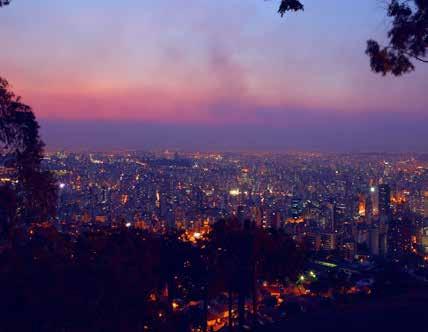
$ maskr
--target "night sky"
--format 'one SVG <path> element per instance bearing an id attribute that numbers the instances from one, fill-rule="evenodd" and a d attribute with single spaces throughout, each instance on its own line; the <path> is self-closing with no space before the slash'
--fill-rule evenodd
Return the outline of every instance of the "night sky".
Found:
<path id="1" fill-rule="evenodd" d="M 94 149 L 127 148 L 166 148 L 214 150 L 276 150 L 365 151 L 428 151 L 428 66 L 418 65 L 415 72 L 400 78 L 384 77 L 371 73 L 368 59 L 364 53 L 366 40 L 370 38 L 385 41 L 388 23 L 382 1 L 305 0 L 306 11 L 281 18 L 276 12 L 278 1 L 248 0 L 160 0 L 154 1 L 118 0 L 14 0 L 11 5 L 0 10 L 0 27 L 2 35 L 1 75 L 7 78 L 24 101 L 32 106 L 42 126 L 43 137 L 49 148 Z"/>

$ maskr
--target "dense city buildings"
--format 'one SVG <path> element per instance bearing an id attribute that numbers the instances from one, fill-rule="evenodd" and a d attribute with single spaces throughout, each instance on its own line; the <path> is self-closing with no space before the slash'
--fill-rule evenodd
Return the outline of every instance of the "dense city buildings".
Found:
<path id="1" fill-rule="evenodd" d="M 247 219 L 266 229 L 280 229 L 291 235 L 295 240 L 316 252 L 333 252 L 352 261 L 357 257 L 390 256 L 421 248 L 427 214 L 427 162 L 424 156 L 367 154 L 328 154 L 302 153 L 285 154 L 253 153 L 182 153 L 164 151 L 155 153 L 137 152 L 97 153 L 51 153 L 45 160 L 45 165 L 56 174 L 59 182 L 59 194 L 58 227 L 67 232 L 78 233 L 85 229 L 96 227 L 117 227 L 121 225 L 163 233 L 178 230 L 202 233 L 217 220 L 234 216 L 242 222 Z"/>
<path id="2" fill-rule="evenodd" d="M 14 240 L 2 242 L 0 257 L 13 257 L 15 251 L 28 250 L 28 254 L 21 255 L 16 269 L 4 267 L 3 276 L 19 280 L 36 270 L 45 274 L 32 281 L 25 296 L 32 300 L 33 288 L 55 271 L 55 280 L 67 279 L 67 288 L 80 276 L 78 295 L 90 310 L 110 310 L 118 300 L 123 306 L 122 315 L 112 315 L 112 319 L 128 323 L 130 310 L 137 302 L 144 316 L 132 315 L 134 327 L 142 324 L 144 331 L 222 331 L 249 324 L 255 331 L 316 307 L 320 311 L 327 302 L 336 310 L 351 301 L 387 300 L 383 297 L 392 287 L 410 296 L 408 289 L 424 290 L 428 279 L 428 222 L 427 218 L 428 160 L 427 155 L 393 154 L 250 153 L 213 153 L 168 151 L 152 152 L 129 151 L 82 153 L 64 151 L 47 153 L 42 166 L 54 173 L 58 192 L 56 217 L 22 224 L 13 232 L 2 230 Z M 3 159 L 0 180 L 5 189 L 18 186 L 15 170 Z M 180 316 L 186 329 L 165 327 Z M 18 282 L 6 297 L 12 300 L 22 285 Z M 56 302 L 49 298 L 43 306 L 47 308 Z M 72 310 L 84 318 L 83 308 Z M 11 215 L 1 207 L 0 217 Z M 68 291 L 57 284 L 56 288 L 61 294 Z M 96 290 L 90 296 L 82 287 Z"/>

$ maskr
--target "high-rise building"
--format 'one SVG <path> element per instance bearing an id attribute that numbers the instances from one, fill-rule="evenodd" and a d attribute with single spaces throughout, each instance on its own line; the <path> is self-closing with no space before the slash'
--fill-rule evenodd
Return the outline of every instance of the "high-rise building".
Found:
<path id="1" fill-rule="evenodd" d="M 388 253 L 387 228 L 388 227 L 382 227 L 382 225 L 379 227 L 375 226 L 370 229 L 369 238 L 369 245 L 370 253 L 375 256 L 384 256 Z"/>
<path id="2" fill-rule="evenodd" d="M 270 227 L 273 229 L 277 229 L 281 227 L 281 215 L 279 211 L 273 211 L 271 215 L 271 223 Z"/>
<path id="3" fill-rule="evenodd" d="M 340 248 L 343 255 L 344 259 L 349 261 L 353 261 L 355 257 L 356 252 L 357 254 L 356 246 L 355 242 L 349 239 L 349 240 L 344 241 L 344 242 L 341 248 Z"/>
<path id="4" fill-rule="evenodd" d="M 423 227 L 422 230 L 421 228 L 417 237 L 417 249 L 419 254 L 424 256 L 428 256 L 428 227 Z"/>
<path id="5" fill-rule="evenodd" d="M 301 218 L 302 212 L 302 204 L 301 200 L 297 198 L 293 198 L 291 202 L 291 214 L 292 218 L 296 220 L 300 218 Z"/>
<path id="6" fill-rule="evenodd" d="M 411 250 L 411 225 L 410 221 L 405 219 L 403 220 L 397 220 L 391 220 L 388 230 L 389 235 L 388 244 L 388 251 L 390 255 L 395 257 L 399 257 L 403 254 Z"/>
<path id="7" fill-rule="evenodd" d="M 424 197 L 424 218 L 428 218 L 428 189 L 426 192 L 425 190 Z"/>
<path id="8" fill-rule="evenodd" d="M 105 187 L 104 186 L 101 190 L 101 198 L 100 196 L 101 202 L 99 203 L 104 204 L 105 204 L 109 202 L 110 196 L 109 198 L 110 194 L 109 188 Z"/>
<path id="9" fill-rule="evenodd" d="M 369 243 L 370 253 L 375 256 L 378 256 L 380 252 L 379 247 L 379 232 L 378 228 L 374 227 L 370 229 L 369 238 Z"/>
<path id="10" fill-rule="evenodd" d="M 371 208 L 372 214 L 373 216 L 377 216 L 379 213 L 379 205 L 378 188 L 375 186 L 371 186 L 369 192 L 370 199 L 371 203 Z"/>
<path id="11" fill-rule="evenodd" d="M 373 209 L 372 200 L 370 196 L 369 195 L 366 199 L 366 212 L 365 216 L 366 216 L 367 223 L 371 224 L 373 215 Z"/>
<path id="12" fill-rule="evenodd" d="M 322 234 L 321 235 L 321 247 L 322 249 L 327 251 L 331 251 L 336 249 L 336 234 L 334 233 L 324 233 Z"/>
<path id="13" fill-rule="evenodd" d="M 333 232 L 336 230 L 336 218 L 335 209 L 335 205 L 334 203 L 330 203 L 328 204 L 327 205 L 327 211 L 326 209 L 327 215 L 327 220 L 330 231 Z"/>
<path id="14" fill-rule="evenodd" d="M 341 202 L 340 203 L 336 203 L 334 209 L 334 217 L 335 225 L 335 229 L 336 231 L 345 220 L 346 218 L 346 214 L 347 208 L 345 203 Z"/>
<path id="15" fill-rule="evenodd" d="M 382 184 L 378 186 L 379 192 L 379 215 L 384 219 L 389 220 L 391 216 L 391 190 L 389 185 L 385 184 Z"/>
<path id="16" fill-rule="evenodd" d="M 363 194 L 359 194 L 358 211 L 358 215 L 361 216 L 366 216 L 366 199 L 364 195 Z"/>
<path id="17" fill-rule="evenodd" d="M 306 247 L 308 250 L 319 251 L 321 247 L 321 234 L 314 232 L 308 232 L 305 237 L 305 243 Z"/>
<path id="18" fill-rule="evenodd" d="M 254 220 L 257 227 L 261 227 L 262 223 L 263 215 L 261 208 L 256 206 L 253 206 L 251 209 L 251 213 L 253 221 Z"/>

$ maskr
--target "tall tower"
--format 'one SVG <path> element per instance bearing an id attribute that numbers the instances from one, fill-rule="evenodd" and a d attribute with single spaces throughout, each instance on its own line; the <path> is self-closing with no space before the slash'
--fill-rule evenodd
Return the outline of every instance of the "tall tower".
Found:
<path id="1" fill-rule="evenodd" d="M 374 227 L 373 226 L 370 230 L 369 235 L 369 243 L 370 253 L 375 256 L 377 256 L 380 254 L 379 245 L 379 232 L 378 228 Z"/>
<path id="2" fill-rule="evenodd" d="M 381 184 L 378 188 L 379 188 L 379 211 L 380 217 L 386 221 L 390 220 L 391 216 L 391 190 L 389 185 L 385 184 Z"/>
<path id="3" fill-rule="evenodd" d="M 254 206 L 251 208 L 252 218 L 255 222 L 257 227 L 261 227 L 262 223 L 262 216 L 263 214 L 260 207 Z"/>
<path id="4" fill-rule="evenodd" d="M 336 228 L 336 214 L 335 212 L 336 208 L 336 204 L 332 203 L 328 203 L 327 205 L 328 217 L 328 221 L 329 227 L 331 232 L 335 232 Z"/>
<path id="5" fill-rule="evenodd" d="M 301 200 L 300 199 L 295 197 L 295 198 L 292 199 L 291 204 L 291 214 L 292 218 L 296 220 L 300 218 L 302 214 L 303 210 L 302 212 Z"/>
<path id="6" fill-rule="evenodd" d="M 366 216 L 366 199 L 364 195 L 363 194 L 359 194 L 358 211 L 359 216 Z"/>
<path id="7" fill-rule="evenodd" d="M 370 189 L 370 196 L 372 211 L 373 216 L 377 216 L 379 213 L 379 205 L 378 188 L 375 186 L 371 186 Z"/>
<path id="8" fill-rule="evenodd" d="M 424 218 L 428 218 L 428 190 L 424 192 Z"/>
<path id="9" fill-rule="evenodd" d="M 370 197 L 367 197 L 366 200 L 366 219 L 369 224 L 372 222 L 373 212 L 373 208 L 372 201 Z"/>

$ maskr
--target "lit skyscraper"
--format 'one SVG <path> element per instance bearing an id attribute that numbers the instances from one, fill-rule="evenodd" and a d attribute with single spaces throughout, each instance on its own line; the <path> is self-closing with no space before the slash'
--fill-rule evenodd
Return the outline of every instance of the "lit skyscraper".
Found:
<path id="1" fill-rule="evenodd" d="M 379 213 L 381 217 L 389 219 L 391 215 L 391 190 L 389 185 L 385 184 L 381 184 L 378 188 L 379 188 Z"/>
<path id="2" fill-rule="evenodd" d="M 425 190 L 424 197 L 424 218 L 428 218 L 428 189 L 426 192 Z"/>
<path id="3" fill-rule="evenodd" d="M 379 203 L 378 188 L 375 186 L 371 186 L 370 189 L 371 210 L 373 216 L 377 216 L 379 213 Z"/>

